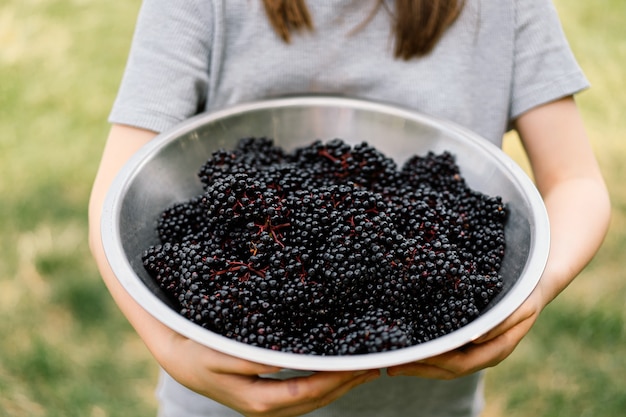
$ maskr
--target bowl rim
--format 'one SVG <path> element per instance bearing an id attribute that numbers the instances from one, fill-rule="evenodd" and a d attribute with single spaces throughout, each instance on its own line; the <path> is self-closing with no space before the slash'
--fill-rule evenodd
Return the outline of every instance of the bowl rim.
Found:
<path id="1" fill-rule="evenodd" d="M 106 257 L 115 276 L 122 286 L 139 305 L 156 319 L 174 331 L 209 348 L 246 360 L 289 369 L 311 371 L 348 371 L 389 367 L 428 358 L 461 347 L 473 341 L 505 320 L 522 304 L 533 291 L 540 279 L 546 264 L 550 245 L 549 221 L 543 200 L 533 182 L 517 163 L 497 146 L 473 132 L 455 123 L 392 104 L 339 96 L 313 95 L 304 95 L 268 99 L 242 103 L 216 111 L 196 115 L 159 134 L 130 157 L 115 177 L 105 199 L 101 221 L 102 242 Z M 424 343 L 397 350 L 351 356 L 325 356 L 296 354 L 271 350 L 238 342 L 203 328 L 184 317 L 161 300 L 146 286 L 135 272 L 122 247 L 120 231 L 117 226 L 121 215 L 122 199 L 134 178 L 155 152 L 177 138 L 193 131 L 205 124 L 241 113 L 276 108 L 304 106 L 339 107 L 389 114 L 447 130 L 458 135 L 464 136 L 485 152 L 492 155 L 510 174 L 524 192 L 533 220 L 529 253 L 529 259 L 533 259 L 531 265 L 527 262 L 521 273 L 525 280 L 516 280 L 515 291 L 510 291 L 489 310 L 468 324 L 448 334 Z"/>

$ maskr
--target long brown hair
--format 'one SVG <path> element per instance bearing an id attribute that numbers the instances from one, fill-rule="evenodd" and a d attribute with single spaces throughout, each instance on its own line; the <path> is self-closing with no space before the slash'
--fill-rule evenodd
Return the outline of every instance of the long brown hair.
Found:
<path id="1" fill-rule="evenodd" d="M 395 10 L 392 29 L 395 39 L 394 56 L 406 60 L 428 54 L 434 47 L 445 31 L 456 19 L 463 8 L 464 0 L 395 0 Z M 304 0 L 263 0 L 268 19 L 276 32 L 285 42 L 290 43 L 292 31 L 307 30 L 313 30 L 313 24 L 310 14 Z M 382 4 L 390 13 L 383 0 L 379 0 L 375 12 Z"/>

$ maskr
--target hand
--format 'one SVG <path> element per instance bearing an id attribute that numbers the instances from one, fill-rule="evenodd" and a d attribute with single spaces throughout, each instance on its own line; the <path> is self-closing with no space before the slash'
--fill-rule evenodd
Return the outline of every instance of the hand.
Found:
<path id="1" fill-rule="evenodd" d="M 419 361 L 402 365 L 391 367 L 387 370 L 388 376 L 416 376 L 425 378 L 442 379 L 447 380 L 462 377 L 474 373 L 483 369 L 497 365 L 510 355 L 535 322 L 539 314 L 546 304 L 540 282 L 528 299 L 509 317 L 499 325 L 479 338 L 461 348 Z"/>
<path id="2" fill-rule="evenodd" d="M 169 346 L 159 348 L 156 356 L 166 371 L 175 379 L 192 390 L 215 400 L 246 416 L 269 416 L 276 417 L 301 415 L 327 405 L 345 394 L 358 385 L 374 379 L 379 376 L 379 370 L 352 372 L 319 372 L 307 377 L 301 377 L 284 380 L 262 378 L 257 375 L 278 372 L 279 368 L 249 362 L 212 350 L 174 333 L 166 342 Z"/>
<path id="3" fill-rule="evenodd" d="M 543 197 L 550 221 L 550 246 L 548 262 L 538 286 L 522 306 L 501 324 L 483 336 L 462 348 L 414 363 L 389 368 L 388 375 L 409 375 L 443 379 L 450 379 L 470 374 L 485 368 L 495 366 L 510 355 L 535 322 L 541 310 L 564 290 L 592 258 L 598 249 L 608 229 L 610 217 L 610 204 L 608 192 L 573 97 L 569 96 L 531 109 L 514 121 L 532 167 L 537 187 Z"/>
<path id="4" fill-rule="evenodd" d="M 89 210 L 90 247 L 104 281 L 117 304 L 161 366 L 177 381 L 192 390 L 215 400 L 247 416 L 256 417 L 269 416 L 276 417 L 301 415 L 328 404 L 340 397 L 356 386 L 379 376 L 379 370 L 364 372 L 320 372 L 308 377 L 295 378 L 284 381 L 262 378 L 257 375 L 278 372 L 278 368 L 254 363 L 232 357 L 208 348 L 180 335 L 159 322 L 131 298 L 114 275 L 106 258 L 102 244 L 100 224 L 104 199 L 113 179 L 123 164 L 142 146 L 154 137 L 157 133 L 115 124 L 111 129 L 92 191 Z"/>
<path id="5" fill-rule="evenodd" d="M 149 350 L 164 370 L 181 384 L 194 391 L 232 408 L 245 416 L 254 417 L 270 417 L 295 416 L 307 413 L 331 403 L 358 385 L 372 380 L 379 376 L 379 370 L 351 372 L 319 372 L 309 376 L 282 380 L 263 378 L 258 375 L 277 373 L 281 368 L 259 364 L 236 358 L 201 345 L 171 330 L 153 317 L 134 301 L 115 278 L 105 259 L 102 248 L 97 240 L 92 245 L 99 264 L 101 273 L 112 295 Z"/>

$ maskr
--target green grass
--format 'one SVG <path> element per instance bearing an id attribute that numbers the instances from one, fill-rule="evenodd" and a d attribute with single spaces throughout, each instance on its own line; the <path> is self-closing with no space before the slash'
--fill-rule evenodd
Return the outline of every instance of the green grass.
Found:
<path id="1" fill-rule="evenodd" d="M 153 395 L 157 372 L 154 361 L 111 300 L 91 260 L 87 246 L 86 208 L 89 192 L 108 127 L 106 119 L 119 84 L 140 2 L 99 2 L 84 0 L 20 0 L 0 3 L 0 285 L 0 416 L 152 416 L 156 413 Z M 626 30 L 622 24 L 626 4 L 621 0 L 557 0 L 557 5 L 573 48 L 593 86 L 578 99 L 612 193 L 614 212 L 612 229 L 601 252 L 571 287 L 544 312 L 534 329 L 509 359 L 489 372 L 487 380 L 488 416 L 579 416 L 614 417 L 626 410 L 626 331 L 624 307 L 626 293 L 622 255 L 626 248 L 626 190 L 625 186 L 626 128 L 621 119 L 626 109 L 626 77 L 622 66 L 626 59 Z M 514 136 L 507 139 L 507 148 L 523 165 L 525 161 Z"/>
<path id="2" fill-rule="evenodd" d="M 86 203 L 108 127 L 106 120 L 124 66 L 139 2 L 94 2 L 88 1 L 22 0 L 1 4 L 0 9 L 0 187 L 0 254 L 0 416 L 155 416 L 154 390 L 156 369 L 147 351 L 111 300 L 93 264 L 87 246 Z"/>

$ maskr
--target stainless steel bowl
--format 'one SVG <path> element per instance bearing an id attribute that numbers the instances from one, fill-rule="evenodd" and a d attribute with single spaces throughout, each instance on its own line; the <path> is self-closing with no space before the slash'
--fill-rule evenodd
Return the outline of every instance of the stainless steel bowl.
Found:
<path id="1" fill-rule="evenodd" d="M 383 104 L 344 98 L 312 96 L 275 99 L 250 103 L 195 117 L 160 135 L 135 154 L 118 175 L 106 200 L 102 224 L 103 243 L 108 260 L 122 285 L 138 303 L 158 320 L 181 334 L 206 346 L 241 358 L 294 370 L 354 370 L 386 367 L 426 358 L 464 345 L 496 326 L 512 313 L 528 296 L 536 285 L 544 269 L 549 247 L 549 225 L 544 205 L 534 185 L 517 164 L 498 148 L 482 138 L 456 125 L 411 111 Z M 142 251 L 158 241 L 155 230 L 156 220 L 164 208 L 198 194 L 202 188 L 196 173 L 211 153 L 219 148 L 232 148 L 240 137 L 264 136 L 273 138 L 277 144 L 287 149 L 307 144 L 316 139 L 326 140 L 340 138 L 355 144 L 365 141 L 401 163 L 410 156 L 431 151 L 453 153 L 468 184 L 483 193 L 501 196 L 511 212 L 506 228 L 506 252 L 502 266 L 504 290 L 476 320 L 450 334 L 419 345 L 394 351 L 352 356 L 321 356 L 292 354 L 255 347 L 232 340 L 196 325 L 176 312 L 164 294 L 143 269 L 141 258 Z"/>

